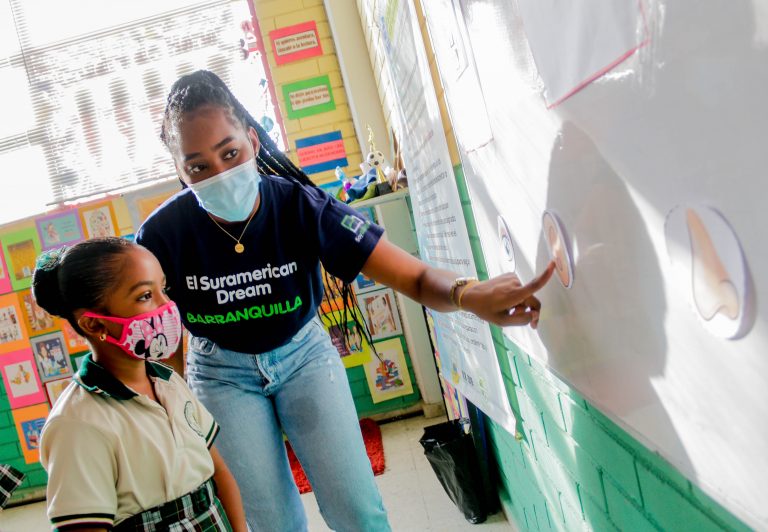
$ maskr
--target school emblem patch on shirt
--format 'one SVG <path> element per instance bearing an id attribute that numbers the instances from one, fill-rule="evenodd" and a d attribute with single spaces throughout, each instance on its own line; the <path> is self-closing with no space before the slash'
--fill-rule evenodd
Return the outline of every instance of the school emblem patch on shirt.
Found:
<path id="1" fill-rule="evenodd" d="M 184 408 L 184 412 L 185 418 L 188 424 L 192 429 L 195 432 L 199 435 L 204 438 L 205 436 L 203 433 L 195 414 L 194 407 L 191 401 L 187 401 Z"/>

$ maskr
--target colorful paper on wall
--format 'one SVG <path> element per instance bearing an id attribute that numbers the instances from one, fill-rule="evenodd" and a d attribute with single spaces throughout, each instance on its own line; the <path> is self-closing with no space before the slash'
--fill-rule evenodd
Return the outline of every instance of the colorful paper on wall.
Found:
<path id="1" fill-rule="evenodd" d="M 4 253 L 2 247 L 0 247 L 0 294 L 6 293 L 12 290 L 10 276 L 5 259 Z"/>
<path id="2" fill-rule="evenodd" d="M 374 341 L 402 334 L 402 327 L 394 293 L 392 289 L 386 289 L 362 294 L 358 296 L 358 302 L 368 325 L 371 336 Z"/>
<path id="3" fill-rule="evenodd" d="M 0 297 L 0 353 L 5 353 L 19 350 L 29 347 L 26 329 L 23 325 L 23 316 L 17 293 L 11 293 Z"/>
<path id="4" fill-rule="evenodd" d="M 53 407 L 58 399 L 70 384 L 74 380 L 70 377 L 61 379 L 55 381 L 51 381 L 46 383 L 46 391 L 48 395 L 49 404 Z"/>
<path id="5" fill-rule="evenodd" d="M 85 206 L 80 209 L 80 216 L 88 238 L 92 238 L 112 236 L 117 236 L 119 231 L 116 215 L 111 201 L 98 203 Z"/>
<path id="6" fill-rule="evenodd" d="M 8 398 L 11 408 L 20 408 L 35 404 L 44 403 L 46 399 L 35 363 L 32 351 L 29 348 L 5 354 L 0 357 L 0 369 Z"/>
<path id="7" fill-rule="evenodd" d="M 15 410 L 12 410 L 12 414 L 20 442 L 24 458 L 27 464 L 32 464 L 39 461 L 39 455 L 40 435 L 49 411 L 48 403 L 44 403 Z"/>
<path id="8" fill-rule="evenodd" d="M 123 197 L 129 210 L 134 230 L 137 230 L 153 211 L 174 194 L 181 190 L 179 182 L 174 179 L 145 189 L 124 193 Z"/>
<path id="9" fill-rule="evenodd" d="M 315 20 L 274 30 L 269 33 L 276 64 L 281 65 L 291 62 L 323 54 L 316 23 Z"/>
<path id="10" fill-rule="evenodd" d="M 35 220 L 36 225 L 40 238 L 42 250 L 46 250 L 55 248 L 65 245 L 75 243 L 84 239 L 84 233 L 82 228 L 81 221 L 76 210 L 72 210 L 64 212 L 56 213 L 41 217 Z"/>
<path id="11" fill-rule="evenodd" d="M 45 382 L 71 376 L 73 372 L 64 337 L 60 332 L 57 332 L 33 338 L 30 340 L 41 380 Z"/>
<path id="12" fill-rule="evenodd" d="M 296 145 L 297 153 L 301 167 L 308 174 L 320 172 L 335 169 L 337 166 L 344 167 L 348 166 L 344 144 L 342 138 L 341 130 L 328 133 L 296 140 Z"/>
<path id="13" fill-rule="evenodd" d="M 405 357 L 402 337 L 373 343 L 379 356 L 374 358 L 364 365 L 365 374 L 373 402 L 377 403 L 394 398 L 412 394 L 413 388 Z"/>
<path id="14" fill-rule="evenodd" d="M 357 366 L 367 363 L 371 360 L 372 355 L 370 346 L 365 338 L 357 331 L 354 320 L 348 319 L 342 319 L 342 312 L 333 312 L 322 315 L 322 319 L 323 323 L 331 338 L 333 344 L 339 353 L 346 368 Z M 348 331 L 349 347 L 345 341 L 345 330 Z M 362 317 L 358 314 L 358 320 L 362 321 Z"/>
<path id="15" fill-rule="evenodd" d="M 49 314 L 39 306 L 33 296 L 32 291 L 28 289 L 23 291 L 19 292 L 20 303 L 22 308 L 26 327 L 29 335 L 34 336 L 51 332 L 59 327 L 60 323 L 59 319 Z"/>
<path id="16" fill-rule="evenodd" d="M 36 229 L 31 227 L 5 234 L 0 237 L 13 290 L 22 290 L 30 287 L 36 259 L 41 252 L 41 248 Z"/>
<path id="17" fill-rule="evenodd" d="M 59 322 L 61 329 L 65 339 L 67 349 L 70 354 L 78 353 L 89 350 L 90 347 L 86 339 L 77 333 L 72 327 L 67 320 L 61 319 Z"/>
<path id="18" fill-rule="evenodd" d="M 328 75 L 321 76 L 284 85 L 282 87 L 288 118 L 292 119 L 296 119 L 334 110 L 336 108 L 333 96 L 330 80 Z"/>

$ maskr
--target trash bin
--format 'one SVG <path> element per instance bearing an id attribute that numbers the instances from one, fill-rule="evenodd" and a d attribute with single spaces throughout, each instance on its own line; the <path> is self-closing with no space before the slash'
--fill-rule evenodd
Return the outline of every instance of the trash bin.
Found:
<path id="1" fill-rule="evenodd" d="M 449 497 L 463 513 L 468 522 L 475 524 L 486 521 L 487 511 L 483 496 L 482 479 L 472 436 L 464 432 L 461 421 L 453 420 L 436 425 L 425 427 L 423 436 L 419 441 L 432 468 Z"/>

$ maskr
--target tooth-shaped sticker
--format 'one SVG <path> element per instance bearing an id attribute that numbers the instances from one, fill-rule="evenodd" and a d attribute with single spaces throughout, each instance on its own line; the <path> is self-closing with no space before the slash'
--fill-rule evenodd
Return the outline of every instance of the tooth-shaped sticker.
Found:
<path id="1" fill-rule="evenodd" d="M 683 289 L 692 309 L 705 329 L 716 337 L 733 339 L 741 337 L 749 331 L 754 320 L 754 299 L 746 260 L 737 236 L 724 216 L 714 208 L 702 205 L 680 205 L 670 211 L 665 222 L 665 234 L 668 252 L 675 277 L 675 285 Z"/>
<path id="2" fill-rule="evenodd" d="M 574 277 L 574 269 L 569 244 L 566 238 L 566 233 L 560 220 L 556 214 L 552 211 L 546 210 L 543 215 L 542 222 L 543 236 L 548 248 L 550 258 L 555 261 L 557 277 L 565 288 L 571 288 Z"/>
<path id="3" fill-rule="evenodd" d="M 699 215 L 692 209 L 686 209 L 686 218 L 690 239 L 692 258 L 692 293 L 695 304 L 703 319 L 709 321 L 719 312 L 728 318 L 734 320 L 738 318 L 740 312 L 739 298 L 735 287 L 716 250 L 713 242 Z"/>
<path id="4" fill-rule="evenodd" d="M 497 224 L 499 243 L 501 247 L 503 264 L 502 265 L 502 270 L 509 272 L 514 272 L 516 268 L 515 252 L 511 233 L 505 220 L 500 214 L 497 220 Z"/>

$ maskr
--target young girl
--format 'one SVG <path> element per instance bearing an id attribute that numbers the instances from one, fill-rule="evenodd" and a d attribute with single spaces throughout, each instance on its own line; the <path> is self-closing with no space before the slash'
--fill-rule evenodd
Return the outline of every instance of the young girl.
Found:
<path id="1" fill-rule="evenodd" d="M 323 293 L 319 264 L 342 281 L 351 282 L 360 272 L 438 311 L 452 311 L 461 307 L 499 325 L 537 325 L 540 305 L 534 294 L 552 275 L 552 266 L 526 287 L 512 273 L 484 282 L 432 268 L 382 238 L 383 229 L 366 221 L 355 210 L 323 193 L 285 156 L 215 74 L 200 70 L 177 80 L 169 94 L 162 134 L 185 189 L 157 209 L 137 232 L 137 241 L 155 253 L 167 274 L 185 325 L 191 333 L 187 363 L 189 386 L 223 426 L 220 448 L 242 488 L 248 521 L 254 530 L 304 531 L 307 525 L 301 500 L 292 476 L 283 439 L 285 431 L 312 485 L 324 519 L 332 530 L 385 532 L 390 529 L 363 441 L 342 360 L 315 314 Z"/>
<path id="2" fill-rule="evenodd" d="M 33 293 L 39 305 L 52 315 L 60 316 L 89 341 L 93 354 L 86 357 L 76 377 L 57 402 L 43 428 L 39 459 L 49 475 L 47 493 L 48 515 L 56 531 L 144 531 L 193 530 L 214 531 L 247 531 L 238 487 L 212 442 L 220 429 L 208 411 L 195 399 L 184 380 L 159 361 L 173 356 L 180 342 L 182 329 L 177 307 L 166 295 L 165 276 L 156 258 L 142 247 L 114 237 L 93 239 L 40 256 L 33 278 Z"/>

